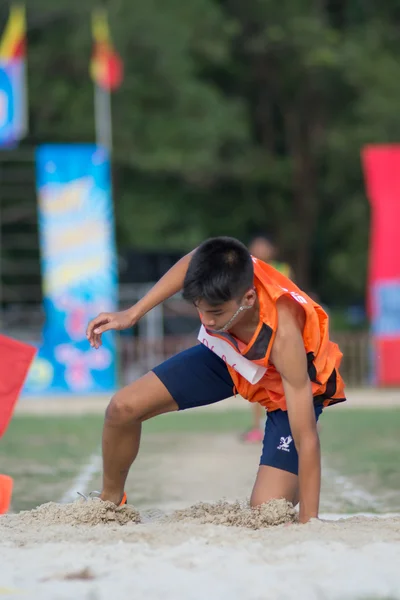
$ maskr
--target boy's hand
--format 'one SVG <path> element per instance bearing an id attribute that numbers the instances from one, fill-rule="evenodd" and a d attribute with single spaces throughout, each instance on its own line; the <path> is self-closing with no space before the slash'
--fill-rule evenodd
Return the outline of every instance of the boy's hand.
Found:
<path id="1" fill-rule="evenodd" d="M 171 297 L 182 289 L 190 261 L 195 249 L 177 262 L 151 289 L 145 296 L 129 309 L 124 311 L 111 313 L 102 313 L 92 320 L 90 322 L 87 328 L 86 335 L 91 346 L 97 349 L 101 346 L 101 334 L 110 330 L 122 330 L 133 326 L 149 311 Z"/>
<path id="2" fill-rule="evenodd" d="M 101 338 L 102 333 L 111 330 L 123 330 L 133 326 L 139 319 L 132 311 L 132 309 L 123 311 L 108 313 L 101 313 L 95 318 L 90 321 L 87 328 L 86 335 L 90 345 L 96 349 L 100 347 L 102 343 Z"/>

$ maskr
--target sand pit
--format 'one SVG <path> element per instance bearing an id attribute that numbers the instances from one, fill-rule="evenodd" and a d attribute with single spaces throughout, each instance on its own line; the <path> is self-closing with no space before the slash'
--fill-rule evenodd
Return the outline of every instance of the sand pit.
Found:
<path id="1" fill-rule="evenodd" d="M 198 504 L 186 509 L 166 514 L 164 510 L 154 511 L 150 516 L 143 510 L 141 523 L 137 511 L 131 507 L 110 508 L 106 502 L 81 500 L 69 505 L 46 504 L 33 511 L 0 517 L 0 556 L 1 562 L 0 595 L 38 600 L 107 600 L 111 597 L 133 597 L 137 600 L 202 600 L 209 597 L 221 600 L 263 600 L 267 598 L 290 600 L 329 600 L 400 599 L 400 517 L 377 518 L 359 517 L 334 521 L 314 521 L 306 525 L 288 524 L 293 518 L 293 509 L 282 501 L 276 501 L 267 507 L 251 512 L 245 502 Z M 271 526 L 273 514 L 281 524 Z"/>
<path id="2" fill-rule="evenodd" d="M 99 506 L 79 500 L 72 505 L 46 504 L 34 511 L 0 517 L 0 597 L 33 600 L 105 600 L 122 597 L 147 600 L 391 600 L 400 600 L 400 516 L 392 516 L 384 518 L 359 516 L 344 520 L 314 521 L 306 525 L 289 522 L 294 518 L 291 507 L 281 502 L 252 513 L 244 500 L 251 490 L 258 464 L 259 448 L 240 444 L 232 435 L 181 435 L 175 439 L 160 436 L 143 440 L 142 452 L 127 484 L 128 499 L 140 512 L 131 507 L 93 512 Z M 330 476 L 323 484 L 322 512 L 338 512 L 347 509 L 342 497 L 342 482 Z M 85 489 L 98 489 L 100 483 L 95 477 Z M 74 483 L 70 491 L 86 491 Z M 217 500 L 229 497 L 230 503 Z M 357 510 L 372 510 L 368 505 Z"/>
<path id="3" fill-rule="evenodd" d="M 92 527 L 99 525 L 118 525 L 137 524 L 143 522 L 176 523 L 185 522 L 257 529 L 295 522 L 297 513 L 291 504 L 284 500 L 273 500 L 257 508 L 250 508 L 248 501 L 227 502 L 222 500 L 215 503 L 199 503 L 185 509 L 168 513 L 161 511 L 144 511 L 143 516 L 133 506 L 127 505 L 118 508 L 112 502 L 104 502 L 97 498 L 93 498 L 86 500 L 80 498 L 73 503 L 61 504 L 52 502 L 46 503 L 30 511 L 23 511 L 18 514 L 8 516 L 3 518 L 4 526 L 29 528 L 36 525 L 49 526 L 53 525 L 66 526 L 78 526 L 85 525 Z"/>

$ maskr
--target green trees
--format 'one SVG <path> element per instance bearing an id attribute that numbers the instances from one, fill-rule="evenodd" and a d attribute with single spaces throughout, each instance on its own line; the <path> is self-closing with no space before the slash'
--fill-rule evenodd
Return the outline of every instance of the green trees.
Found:
<path id="1" fill-rule="evenodd" d="M 400 63 L 397 59 L 400 15 L 395 0 L 361 2 L 356 0 L 183 0 L 115 0 L 109 3 L 110 24 L 114 42 L 125 63 L 125 81 L 113 97 L 115 205 L 120 248 L 132 245 L 191 247 L 205 237 L 222 233 L 246 239 L 256 229 L 273 233 L 302 285 L 316 289 L 325 302 L 339 304 L 362 301 L 366 275 L 369 216 L 360 163 L 360 150 L 363 144 L 400 141 L 398 102 L 400 95 Z M 87 72 L 91 46 L 88 1 L 83 10 L 77 2 L 39 0 L 29 7 L 29 76 L 33 141 L 93 141 L 93 88 Z"/>

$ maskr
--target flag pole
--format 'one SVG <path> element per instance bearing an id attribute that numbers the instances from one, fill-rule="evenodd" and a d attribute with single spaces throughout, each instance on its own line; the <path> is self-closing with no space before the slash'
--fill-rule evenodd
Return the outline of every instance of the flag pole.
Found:
<path id="1" fill-rule="evenodd" d="M 107 149 L 110 155 L 112 151 L 112 121 L 111 98 L 111 91 L 119 87 L 122 80 L 123 72 L 123 67 L 121 59 L 114 49 L 112 43 L 108 25 L 107 14 L 105 9 L 98 9 L 92 13 L 92 33 L 94 45 L 90 69 L 92 78 L 94 82 L 95 126 L 96 138 L 96 144 Z"/>
<path id="2" fill-rule="evenodd" d="M 110 90 L 104 89 L 95 83 L 94 88 L 95 118 L 96 145 L 101 146 L 107 149 L 111 156 L 112 151 L 112 122 L 111 99 Z"/>

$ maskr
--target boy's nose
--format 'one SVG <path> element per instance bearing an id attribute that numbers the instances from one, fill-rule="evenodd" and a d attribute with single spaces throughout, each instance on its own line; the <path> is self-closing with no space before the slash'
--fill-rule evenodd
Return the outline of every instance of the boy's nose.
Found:
<path id="1" fill-rule="evenodd" d="M 203 325 L 207 328 L 211 328 L 215 326 L 215 320 L 211 318 L 207 318 L 206 316 L 199 312 L 200 319 Z"/>

